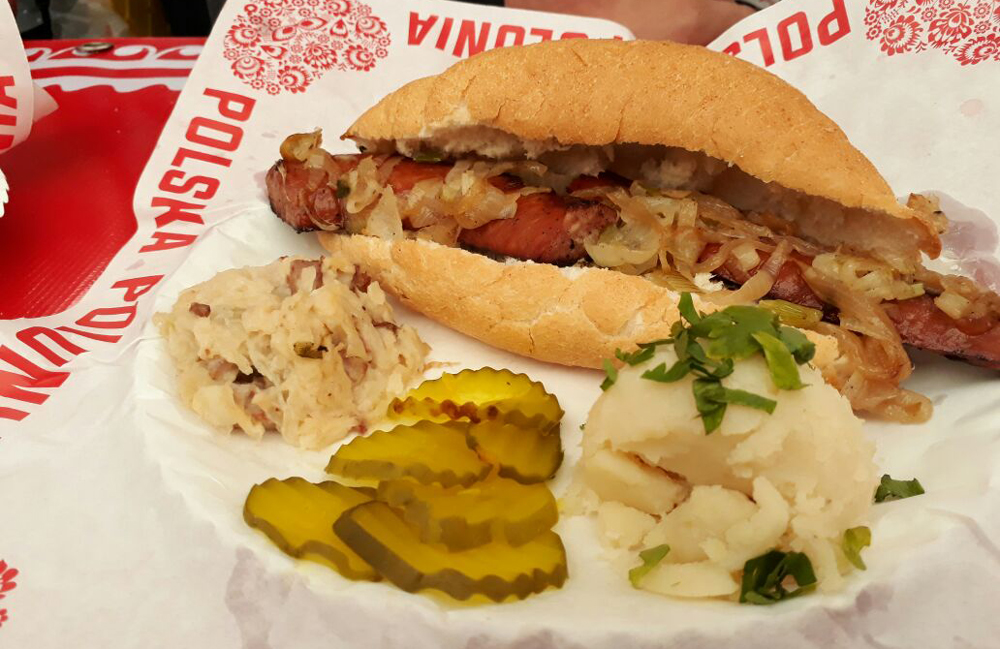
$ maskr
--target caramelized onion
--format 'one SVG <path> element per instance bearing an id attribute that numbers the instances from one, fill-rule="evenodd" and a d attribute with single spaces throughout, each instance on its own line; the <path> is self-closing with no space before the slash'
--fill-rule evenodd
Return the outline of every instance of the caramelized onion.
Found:
<path id="1" fill-rule="evenodd" d="M 826 303 L 835 306 L 840 312 L 841 325 L 851 330 L 899 346 L 901 357 L 905 358 L 905 354 L 902 350 L 900 337 L 894 325 L 881 307 L 874 301 L 852 290 L 841 282 L 821 274 L 811 267 L 806 267 L 801 276 L 817 296 Z"/>
<path id="2" fill-rule="evenodd" d="M 903 423 L 922 423 L 928 421 L 933 413 L 933 406 L 927 397 L 913 391 L 892 386 L 893 390 L 891 397 L 879 403 L 877 407 L 870 411 L 888 420 Z"/>
<path id="3" fill-rule="evenodd" d="M 626 222 L 620 225 L 606 228 L 596 240 L 583 243 L 594 264 L 604 267 L 616 268 L 626 264 L 634 267 L 643 266 L 650 268 L 649 261 L 656 261 L 659 248 L 657 238 L 650 228 L 642 224 Z"/>
<path id="4" fill-rule="evenodd" d="M 791 244 L 787 238 L 783 238 L 775 248 L 764 265 L 757 273 L 766 272 L 776 278 L 787 260 L 792 249 Z"/>
<path id="5" fill-rule="evenodd" d="M 822 322 L 815 330 L 821 333 L 835 337 L 846 361 L 823 367 L 824 378 L 847 398 L 856 411 L 865 412 L 887 420 L 902 423 L 922 423 L 932 415 L 932 405 L 925 396 L 901 388 L 891 380 L 879 379 L 866 375 L 864 357 L 866 350 L 861 339 L 845 329 Z"/>
<path id="6" fill-rule="evenodd" d="M 402 239 L 404 235 L 401 218 L 399 213 L 396 196 L 391 187 L 386 187 L 377 203 L 368 216 L 364 233 L 373 236 L 392 241 Z"/>
<path id="7" fill-rule="evenodd" d="M 738 304 L 747 304 L 755 302 L 769 293 L 775 283 L 775 276 L 762 269 L 754 275 L 738 289 L 734 291 L 720 291 L 708 294 L 704 297 L 713 303 L 722 306 L 728 306 Z"/>
<path id="8" fill-rule="evenodd" d="M 618 208 L 620 219 L 628 224 L 642 225 L 652 229 L 659 229 L 661 224 L 646 202 L 639 197 L 633 196 L 626 190 L 618 188 L 606 194 L 606 198 Z"/>
<path id="9" fill-rule="evenodd" d="M 892 362 L 885 356 L 885 347 L 881 342 L 855 334 L 843 327 L 821 322 L 814 329 L 819 333 L 833 337 L 837 340 L 839 351 L 845 360 L 823 367 L 824 378 L 847 398 L 856 411 L 865 412 L 887 420 L 903 423 L 918 423 L 926 421 L 932 413 L 932 405 L 925 396 L 898 387 L 898 380 L 887 371 L 886 364 Z"/>
<path id="10" fill-rule="evenodd" d="M 387 185 L 393 169 L 404 159 L 398 156 L 392 156 L 377 164 L 378 168 L 378 176 L 379 182 L 383 185 Z"/>
<path id="11" fill-rule="evenodd" d="M 783 239 L 776 247 L 764 265 L 738 289 L 734 291 L 721 291 L 710 294 L 706 297 L 715 304 L 722 306 L 751 303 L 761 299 L 769 293 L 773 287 L 780 269 L 784 264 L 791 250 L 791 243 Z M 736 245 L 749 245 L 744 241 L 736 241 Z M 736 249 L 734 245 L 730 250 Z"/>
<path id="12" fill-rule="evenodd" d="M 493 220 L 512 218 L 516 212 L 519 194 L 506 194 L 484 181 L 477 181 L 458 201 L 448 205 L 451 215 L 460 226 L 467 229 L 475 229 Z"/>
<path id="13" fill-rule="evenodd" d="M 430 179 L 416 182 L 401 200 L 401 212 L 412 229 L 418 230 L 439 222 L 446 218 L 444 205 L 439 198 L 443 184 L 440 180 Z"/>
<path id="14" fill-rule="evenodd" d="M 753 244 L 745 243 L 737 246 L 733 250 L 733 257 L 744 272 L 748 272 L 758 266 L 761 260 L 756 248 Z"/>
<path id="15" fill-rule="evenodd" d="M 841 282 L 854 291 L 878 301 L 903 300 L 923 295 L 925 289 L 921 283 L 912 281 L 909 277 L 900 275 L 895 269 L 888 265 L 872 259 L 858 257 L 841 253 L 832 253 L 826 252 L 814 257 L 812 267 L 821 274 Z"/>
<path id="16" fill-rule="evenodd" d="M 693 269 L 695 274 L 714 272 L 726 262 L 736 247 L 745 244 L 753 245 L 757 249 L 758 247 L 753 239 L 740 238 L 742 239 L 734 239 L 724 242 L 719 249 L 709 257 L 697 263 Z"/>
<path id="17" fill-rule="evenodd" d="M 346 174 L 346 181 L 350 189 L 350 193 L 346 198 L 344 203 L 347 213 L 358 214 L 378 200 L 383 190 L 384 185 L 380 180 L 376 163 L 372 157 L 364 157 L 356 167 Z"/>
<path id="18" fill-rule="evenodd" d="M 446 213 L 465 229 L 475 229 L 493 220 L 511 218 L 516 212 L 518 199 L 523 195 L 547 190 L 543 188 L 533 188 L 507 193 L 496 188 L 489 182 L 490 178 L 504 173 L 512 167 L 513 163 L 491 163 L 482 161 L 472 162 L 467 160 L 456 163 L 446 176 L 440 195 L 442 206 Z"/>
<path id="19" fill-rule="evenodd" d="M 310 158 L 311 154 L 321 146 L 322 142 L 322 131 L 318 129 L 310 133 L 300 133 L 291 135 L 285 138 L 280 146 L 279 152 L 283 160 L 305 162 Z"/>

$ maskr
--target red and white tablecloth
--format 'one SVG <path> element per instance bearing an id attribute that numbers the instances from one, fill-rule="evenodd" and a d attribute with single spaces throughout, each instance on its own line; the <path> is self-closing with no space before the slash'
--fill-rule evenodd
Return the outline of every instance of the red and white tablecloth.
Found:
<path id="1" fill-rule="evenodd" d="M 30 41 L 25 44 L 33 79 L 55 98 L 60 108 L 34 125 L 30 139 L 0 156 L 0 166 L 8 176 L 11 192 L 6 218 L 0 219 L 0 237 L 6 254 L 0 256 L 0 319 L 35 317 L 61 312 L 86 290 L 137 227 L 131 203 L 136 183 L 183 85 L 201 51 L 204 39 L 112 39 L 113 50 L 87 56 L 74 51 L 84 41 Z"/>
<path id="2" fill-rule="evenodd" d="M 451 2 L 380 0 L 315 0 L 327 14 L 364 6 L 366 23 L 393 33 L 385 59 L 354 60 L 353 69 L 283 75 L 242 63 L 241 24 L 261 0 L 229 1 L 156 151 L 154 145 L 201 48 L 196 40 L 120 40 L 109 53 L 80 58 L 72 42 L 27 44 L 34 78 L 54 96 L 61 109 L 35 123 L 30 138 L 0 158 L 12 186 L 11 202 L 0 224 L 0 321 L 11 320 L 0 344 L 0 647 L 357 647 L 528 646 L 853 647 L 996 647 L 1000 506 L 996 376 L 925 357 L 909 386 L 933 398 L 937 412 L 932 423 L 903 430 L 880 422 L 865 425 L 878 447 L 879 468 L 897 477 L 920 477 L 928 495 L 879 508 L 866 558 L 870 568 L 839 595 L 803 598 L 785 608 L 700 605 L 642 595 L 586 548 L 595 541 L 582 526 L 567 544 L 574 576 L 565 590 L 514 607 L 451 609 L 372 584 L 342 584 L 330 573 L 313 580 L 258 538 L 239 516 L 248 486 L 268 475 L 304 473 L 312 460 L 289 448 L 279 457 L 270 446 L 232 452 L 239 439 L 217 444 L 170 395 L 168 362 L 157 342 L 142 339 L 138 329 L 154 308 L 163 308 L 181 289 L 220 270 L 317 249 L 271 218 L 258 181 L 285 133 L 322 124 L 334 134 L 370 103 L 419 72 L 434 73 L 478 47 L 505 45 L 507 37 L 578 33 L 570 18 L 507 12 Z M 937 191 L 952 218 L 977 232 L 974 252 L 992 259 L 996 252 L 997 195 L 1000 40 L 995 32 L 994 0 L 788 0 L 748 18 L 711 46 L 759 64 L 796 86 L 837 122 L 880 169 L 896 192 Z M 421 328 L 441 360 L 514 369 L 545 381 L 565 405 L 564 444 L 579 448 L 579 425 L 597 394 L 599 377 L 510 357 L 423 322 Z M 214 196 L 194 205 L 194 189 L 170 185 L 179 173 L 207 173 L 212 172 Z M 233 138 L 219 141 L 198 133 L 198 124 L 224 129 Z M 292 12 L 282 9 L 271 35 L 283 35 Z M 593 35 L 615 36 L 625 29 L 606 24 Z M 194 133 L 203 149 L 188 148 Z"/>

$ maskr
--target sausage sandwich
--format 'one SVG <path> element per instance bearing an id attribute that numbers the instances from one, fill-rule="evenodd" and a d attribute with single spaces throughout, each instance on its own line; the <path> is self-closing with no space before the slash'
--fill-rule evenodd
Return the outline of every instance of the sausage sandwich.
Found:
<path id="1" fill-rule="evenodd" d="M 406 304 L 440 322 L 503 349 L 557 363 L 596 368 L 617 349 L 668 336 L 681 292 L 693 291 L 702 310 L 766 299 L 790 322 L 836 339 L 838 352 L 822 363 L 823 375 L 849 398 L 856 409 L 899 421 L 920 421 L 931 415 L 928 399 L 898 387 L 912 370 L 903 344 L 995 369 L 1000 368 L 1000 297 L 963 278 L 938 274 L 923 267 L 922 256 L 937 257 L 945 221 L 932 200 L 915 195 L 902 205 L 872 163 L 851 144 L 839 127 L 786 82 L 746 62 L 701 48 L 669 43 L 572 40 L 488 51 L 398 89 L 362 115 L 343 136 L 358 144 L 358 155 L 331 155 L 322 149 L 319 132 L 289 136 L 265 180 L 272 209 L 297 230 L 318 230 L 326 248 L 342 252 Z"/>

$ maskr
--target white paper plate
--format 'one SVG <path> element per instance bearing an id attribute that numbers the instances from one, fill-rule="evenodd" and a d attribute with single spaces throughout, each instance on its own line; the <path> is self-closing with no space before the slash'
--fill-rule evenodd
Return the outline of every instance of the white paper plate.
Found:
<path id="1" fill-rule="evenodd" d="M 450 606 L 382 584 L 349 582 L 326 568 L 288 558 L 242 520 L 243 501 L 251 485 L 267 478 L 298 475 L 319 481 L 330 452 L 301 452 L 271 435 L 260 442 L 211 430 L 174 398 L 173 371 L 162 344 L 151 329 L 139 349 L 136 371 L 137 423 L 150 458 L 160 466 L 165 484 L 182 495 L 193 513 L 214 525 L 221 540 L 241 550 L 228 588 L 263 604 L 239 624 L 260 624 L 264 615 L 273 646 L 320 647 L 559 647 L 622 647 L 930 646 L 928 638 L 983 640 L 996 628 L 988 598 L 1000 589 L 1000 553 L 989 539 L 1000 537 L 1000 521 L 993 475 L 1000 446 L 1000 397 L 991 373 L 940 359 L 919 356 L 919 367 L 909 386 L 930 396 L 937 408 L 931 423 L 921 426 L 865 425 L 878 445 L 877 461 L 884 471 L 901 478 L 918 477 L 929 493 L 918 498 L 879 505 L 873 508 L 873 543 L 864 555 L 870 570 L 850 578 L 847 590 L 834 595 L 813 595 L 768 608 L 672 599 L 637 591 L 604 560 L 590 519 L 563 517 L 558 526 L 569 554 L 570 578 L 564 588 L 511 604 L 476 607 Z M 401 320 L 413 324 L 432 347 L 432 360 L 459 362 L 452 368 L 494 366 L 526 373 L 555 393 L 566 411 L 562 429 L 567 458 L 552 488 L 560 495 L 579 456 L 580 426 L 599 391 L 600 373 L 543 364 L 497 351 L 397 306 Z M 317 255 L 321 251 L 310 235 L 296 235 L 263 210 L 231 220 L 212 231 L 162 289 L 156 310 L 166 310 L 182 289 L 227 268 L 268 263 L 283 254 Z M 961 618 L 962 627 L 948 626 Z"/>

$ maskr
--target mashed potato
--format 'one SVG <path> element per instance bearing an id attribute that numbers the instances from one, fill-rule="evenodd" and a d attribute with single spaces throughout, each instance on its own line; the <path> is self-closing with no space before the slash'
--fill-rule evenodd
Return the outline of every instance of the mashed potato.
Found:
<path id="1" fill-rule="evenodd" d="M 615 383 L 595 402 L 585 426 L 583 456 L 578 470 L 586 509 L 596 512 L 604 543 L 625 553 L 634 566 L 637 550 L 668 544 L 671 551 L 640 583 L 643 588 L 681 597 L 731 597 L 738 595 L 744 563 L 773 549 L 806 553 L 811 561 L 821 589 L 835 589 L 851 567 L 840 548 L 845 530 L 864 524 L 878 480 L 873 444 L 864 438 L 860 420 L 854 416 L 849 403 L 808 364 L 798 367 L 805 388 L 793 391 L 776 389 L 761 354 L 736 363 L 734 373 L 724 380 L 725 387 L 749 391 L 778 402 L 773 414 L 730 404 L 719 429 L 707 436 L 692 395 L 693 374 L 671 384 L 641 378 L 641 373 L 663 362 L 668 368 L 677 360 L 672 346 L 660 346 L 652 359 L 635 367 L 623 367 Z"/>
<path id="2" fill-rule="evenodd" d="M 384 413 L 390 399 L 406 390 L 422 374 L 428 349 L 412 327 L 398 325 L 382 290 L 340 256 L 314 260 L 283 258 L 267 266 L 229 270 L 183 292 L 170 313 L 159 314 L 153 319 L 164 337 L 178 373 L 179 392 L 183 401 L 210 424 L 259 438 L 267 431 L 279 431 L 287 442 L 306 448 L 322 448 L 354 431 L 362 432 Z"/>

